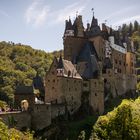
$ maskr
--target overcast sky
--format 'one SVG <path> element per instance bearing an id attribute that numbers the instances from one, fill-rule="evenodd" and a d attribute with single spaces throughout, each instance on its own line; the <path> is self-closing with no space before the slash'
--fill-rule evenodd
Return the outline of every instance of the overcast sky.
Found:
<path id="1" fill-rule="evenodd" d="M 73 21 L 76 15 L 76 11 L 83 15 L 83 19 L 85 26 L 87 22 L 91 22 L 92 14 L 91 9 L 94 8 L 95 13 L 95 17 L 99 19 L 99 24 L 107 20 L 107 25 L 115 28 L 123 23 L 130 23 L 130 21 L 136 20 L 140 22 L 140 0 L 76 0 L 20 0 L 0 0 L 0 41 L 11 41 L 16 43 L 20 43 L 32 46 L 33 48 L 47 51 L 51 51 L 63 49 L 63 43 L 62 36 L 63 36 L 65 20 L 69 18 L 69 15 L 72 21 Z"/>

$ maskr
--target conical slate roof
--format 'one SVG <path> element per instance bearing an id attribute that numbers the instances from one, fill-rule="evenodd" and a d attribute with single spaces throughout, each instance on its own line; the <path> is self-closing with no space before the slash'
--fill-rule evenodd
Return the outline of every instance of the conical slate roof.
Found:
<path id="1" fill-rule="evenodd" d="M 90 79 L 96 77 L 97 75 L 98 70 L 99 72 L 98 63 L 98 56 L 96 51 L 92 43 L 93 42 L 87 42 L 80 53 L 78 59 L 78 63 L 82 62 L 86 62 L 86 66 L 84 70 L 83 69 L 83 73 L 81 73 L 81 76 L 86 79 Z"/>

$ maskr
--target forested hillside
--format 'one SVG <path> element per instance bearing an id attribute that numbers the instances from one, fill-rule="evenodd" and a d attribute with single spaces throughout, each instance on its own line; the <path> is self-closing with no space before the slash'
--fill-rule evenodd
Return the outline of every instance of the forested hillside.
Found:
<path id="1" fill-rule="evenodd" d="M 38 72 L 38 75 L 42 78 L 44 78 L 45 75 L 47 70 L 49 69 L 51 63 L 54 56 L 59 56 L 62 51 L 56 51 L 52 53 L 46 53 L 45 51 L 37 50 L 34 49 L 29 46 L 24 45 L 20 44 L 15 44 L 11 42 L 0 42 L 0 100 L 10 101 L 12 98 L 13 100 L 14 90 L 17 85 L 31 85 L 33 79 L 36 75 Z"/>

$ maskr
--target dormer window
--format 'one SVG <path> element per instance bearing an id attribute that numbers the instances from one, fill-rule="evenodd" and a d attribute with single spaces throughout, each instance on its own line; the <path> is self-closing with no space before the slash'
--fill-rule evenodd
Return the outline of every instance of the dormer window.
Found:
<path id="1" fill-rule="evenodd" d="M 57 69 L 57 75 L 59 76 L 63 76 L 64 70 L 62 69 Z"/>

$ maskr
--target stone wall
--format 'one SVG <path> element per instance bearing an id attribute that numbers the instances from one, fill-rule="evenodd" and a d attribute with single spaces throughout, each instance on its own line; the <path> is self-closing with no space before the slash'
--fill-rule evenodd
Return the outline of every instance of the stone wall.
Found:
<path id="1" fill-rule="evenodd" d="M 0 114 L 0 118 L 2 118 L 4 123 L 10 127 L 15 127 L 20 130 L 24 128 L 30 128 L 31 126 L 31 114 L 30 116 L 29 112 L 7 112 Z"/>
<path id="2" fill-rule="evenodd" d="M 55 119 L 57 117 L 61 115 L 65 115 L 65 105 L 63 104 L 51 104 L 51 119 Z"/>
<path id="3" fill-rule="evenodd" d="M 47 103 L 51 103 L 49 102 L 59 100 L 62 95 L 60 94 L 62 94 L 61 89 L 61 82 L 59 77 L 57 77 L 57 69 L 56 71 L 57 65 L 57 59 L 54 59 L 54 60 L 48 73 L 46 76 L 45 83 L 45 102 Z"/>
<path id="4" fill-rule="evenodd" d="M 105 43 L 104 39 L 100 36 L 95 36 L 97 37 L 93 37 L 88 40 L 92 41 L 98 55 L 99 59 L 103 62 L 105 57 Z"/>
<path id="5" fill-rule="evenodd" d="M 116 72 L 114 73 L 119 73 L 122 74 L 120 73 L 125 74 L 126 72 L 126 54 L 124 53 L 122 53 L 114 49 L 112 49 L 112 58 L 111 56 L 114 71 Z"/>
<path id="6" fill-rule="evenodd" d="M 135 75 L 136 74 L 135 65 L 136 61 L 135 54 L 130 52 L 127 52 L 126 55 L 126 74 L 130 74 Z"/>
<path id="7" fill-rule="evenodd" d="M 72 114 L 80 107 L 81 103 L 82 87 L 83 80 L 82 79 L 70 78 L 61 78 L 63 79 L 62 82 L 63 80 L 62 87 L 62 92 L 65 98 L 66 104 L 67 102 L 67 107 L 70 114 Z"/>
<path id="8" fill-rule="evenodd" d="M 51 123 L 51 105 L 49 104 L 35 104 L 32 112 L 31 113 L 31 125 L 34 130 L 40 130 L 50 125 Z"/>
<path id="9" fill-rule="evenodd" d="M 90 82 L 90 94 L 89 98 L 90 104 L 92 107 L 94 112 L 96 113 L 103 114 L 104 110 L 104 79 L 100 78 L 98 79 L 91 79 Z"/>
<path id="10" fill-rule="evenodd" d="M 51 106 L 48 104 L 35 104 L 33 109 L 32 112 L 4 112 L 0 114 L 0 118 L 2 118 L 4 123 L 10 127 L 15 127 L 20 130 L 23 129 L 27 128 L 31 128 L 31 127 L 35 130 L 40 130 L 50 125 L 51 123 Z"/>
<path id="11" fill-rule="evenodd" d="M 78 56 L 79 53 L 81 49 L 84 45 L 87 40 L 86 38 L 78 37 L 66 37 L 64 40 L 63 45 L 64 43 L 64 59 L 71 61 L 72 61 L 72 60 L 74 56 Z"/>

